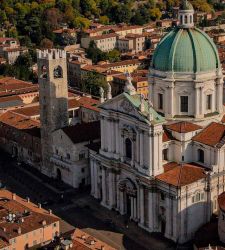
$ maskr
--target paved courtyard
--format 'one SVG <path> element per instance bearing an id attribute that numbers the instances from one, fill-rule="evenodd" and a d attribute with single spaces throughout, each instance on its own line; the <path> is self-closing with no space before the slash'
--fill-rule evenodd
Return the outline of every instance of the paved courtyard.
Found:
<path id="1" fill-rule="evenodd" d="M 154 249 L 158 250 L 165 249 L 176 249 L 174 244 L 158 234 L 150 234 L 138 227 L 135 223 L 128 220 L 123 216 L 119 215 L 116 211 L 110 211 L 100 206 L 99 202 L 92 198 L 89 194 L 89 190 L 66 190 L 66 186 L 64 191 L 54 188 L 50 188 L 46 179 L 42 180 L 40 175 L 35 176 L 35 172 L 31 171 L 32 172 L 27 171 L 27 167 L 23 168 L 23 165 L 17 165 L 16 161 L 0 151 L 0 181 L 8 189 L 23 197 L 29 197 L 34 203 L 41 202 L 45 208 L 51 208 L 55 214 L 62 218 L 61 225 L 61 231 L 64 232 L 74 227 L 78 227 L 106 242 L 117 249 L 133 249 L 137 250 Z M 64 192 L 64 199 L 62 199 L 62 192 Z"/>

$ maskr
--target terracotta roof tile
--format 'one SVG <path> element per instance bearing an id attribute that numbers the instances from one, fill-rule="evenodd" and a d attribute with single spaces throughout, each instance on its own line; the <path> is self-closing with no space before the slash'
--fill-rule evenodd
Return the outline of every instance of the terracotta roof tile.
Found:
<path id="1" fill-rule="evenodd" d="M 204 170 L 205 169 L 198 166 L 190 164 L 178 164 L 173 162 L 165 165 L 165 172 L 155 177 L 157 179 L 168 184 L 179 187 L 187 185 L 197 181 L 206 177 L 206 175 Z"/>
<path id="2" fill-rule="evenodd" d="M 97 107 L 100 103 L 99 100 L 94 99 L 89 97 L 84 96 L 80 98 L 79 97 L 78 101 L 80 104 L 80 106 L 85 108 L 93 110 L 99 112 L 99 108 Z"/>
<path id="3" fill-rule="evenodd" d="M 205 128 L 198 134 L 192 138 L 192 140 L 206 145 L 217 147 L 219 148 L 223 146 L 225 142 L 225 125 L 214 122 L 213 121 L 210 125 Z"/>
<path id="4" fill-rule="evenodd" d="M 26 116 L 30 117 L 35 116 L 39 116 L 40 114 L 40 107 L 37 103 L 37 105 L 35 105 L 19 108 L 13 110 L 13 112 Z M 69 99 L 68 102 L 68 109 L 70 109 L 79 108 L 80 106 L 80 105 L 79 101 L 73 98 L 74 99 Z"/>
<path id="5" fill-rule="evenodd" d="M 180 133 L 186 133 L 194 131 L 201 129 L 202 129 L 202 127 L 193 123 L 182 121 L 183 122 L 179 122 L 171 124 L 166 126 L 167 129 Z"/>
<path id="6" fill-rule="evenodd" d="M 41 126 L 39 125 L 41 124 L 37 121 L 22 115 L 15 113 L 12 111 L 8 111 L 0 115 L 0 122 L 16 128 L 19 129 L 29 129 L 33 128 Z"/>

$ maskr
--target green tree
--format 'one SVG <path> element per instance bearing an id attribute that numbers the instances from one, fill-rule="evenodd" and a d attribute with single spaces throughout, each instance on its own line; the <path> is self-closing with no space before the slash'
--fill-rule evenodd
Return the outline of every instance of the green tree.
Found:
<path id="1" fill-rule="evenodd" d="M 107 57 L 106 53 L 102 52 L 99 48 L 98 49 L 94 41 L 91 41 L 89 45 L 89 47 L 86 52 L 87 52 L 87 57 L 93 60 L 91 61 L 96 64 L 96 63 L 100 61 L 108 59 L 107 58 Z"/>
<path id="2" fill-rule="evenodd" d="M 112 49 L 114 50 L 109 51 L 106 56 L 107 56 L 107 59 L 111 62 L 115 62 L 120 61 L 120 52 L 116 49 Z"/>
<path id="3" fill-rule="evenodd" d="M 99 91 L 100 87 L 101 87 L 106 90 L 107 88 L 107 83 L 105 79 L 102 75 L 95 71 L 91 71 L 93 72 L 88 72 L 84 79 L 83 78 L 82 85 L 82 91 L 84 92 L 88 92 L 93 95 L 95 96 L 99 96 Z"/>
<path id="4" fill-rule="evenodd" d="M 102 24 L 106 25 L 109 24 L 109 18 L 106 16 L 100 16 L 99 18 L 99 22 Z"/>
<path id="5" fill-rule="evenodd" d="M 89 28 L 89 27 L 91 23 L 92 22 L 88 19 L 83 17 L 76 17 L 73 22 L 73 25 L 74 27 L 82 29 L 82 30 L 85 29 Z"/>
<path id="6" fill-rule="evenodd" d="M 157 20 L 161 18 L 162 14 L 159 8 L 152 8 L 154 9 L 150 9 L 149 12 L 150 16 L 153 21 Z"/>

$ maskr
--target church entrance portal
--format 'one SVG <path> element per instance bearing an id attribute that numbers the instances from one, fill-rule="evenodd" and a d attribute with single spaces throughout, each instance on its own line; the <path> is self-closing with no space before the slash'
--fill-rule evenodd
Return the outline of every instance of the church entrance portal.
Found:
<path id="1" fill-rule="evenodd" d="M 120 197 L 119 204 L 120 202 L 119 208 L 120 206 L 120 212 L 121 214 L 125 214 L 130 218 L 136 220 L 137 218 L 137 201 L 136 203 L 137 195 L 137 189 L 135 184 L 132 180 L 128 179 L 123 179 L 125 180 L 120 181 L 118 185 L 119 185 Z"/>

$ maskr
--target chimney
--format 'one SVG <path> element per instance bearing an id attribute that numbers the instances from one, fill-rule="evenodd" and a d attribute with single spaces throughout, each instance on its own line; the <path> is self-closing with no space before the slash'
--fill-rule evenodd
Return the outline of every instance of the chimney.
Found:
<path id="1" fill-rule="evenodd" d="M 28 203 L 30 202 L 30 198 L 28 196 L 26 199 Z"/>
<path id="2" fill-rule="evenodd" d="M 17 230 L 17 232 L 19 235 L 23 232 L 22 231 L 20 226 Z"/>
<path id="3" fill-rule="evenodd" d="M 47 225 L 46 224 L 46 220 L 43 220 L 42 223 L 43 226 Z"/>
<path id="4" fill-rule="evenodd" d="M 12 200 L 16 200 L 16 193 L 12 193 Z"/>
<path id="5" fill-rule="evenodd" d="M 41 203 L 38 203 L 38 208 L 42 209 L 40 208 L 42 208 Z"/>
<path id="6" fill-rule="evenodd" d="M 52 214 L 52 210 L 50 208 L 49 210 L 49 214 Z"/>

